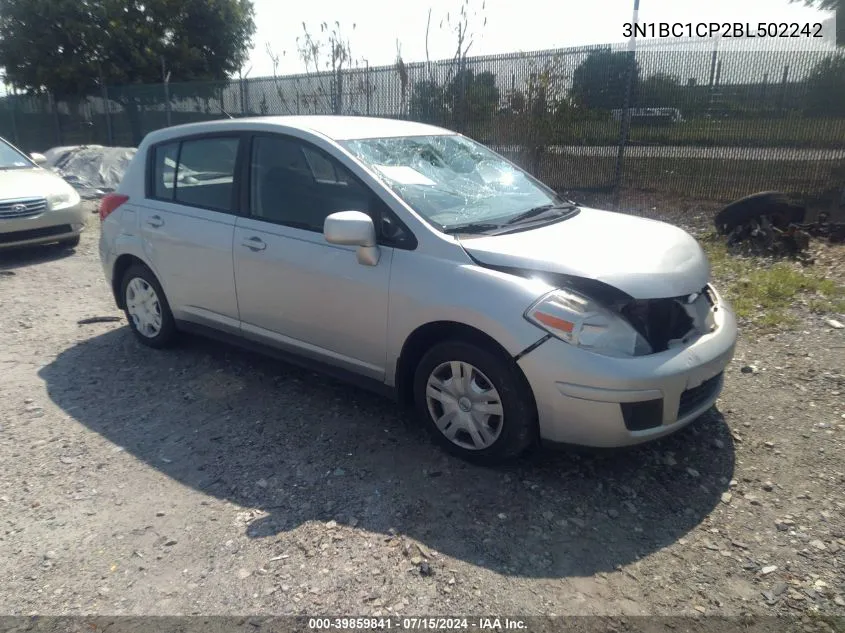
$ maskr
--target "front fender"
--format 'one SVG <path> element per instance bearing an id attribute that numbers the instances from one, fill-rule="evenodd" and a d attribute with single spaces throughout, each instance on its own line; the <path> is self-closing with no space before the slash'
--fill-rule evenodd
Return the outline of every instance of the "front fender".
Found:
<path id="1" fill-rule="evenodd" d="M 553 288 L 545 283 L 478 266 L 472 263 L 460 263 L 431 257 L 414 252 L 396 250 L 392 264 L 387 341 L 387 375 L 390 385 L 395 375 L 396 365 L 406 340 L 418 328 L 429 323 L 448 321 L 472 327 L 491 337 L 511 356 L 515 356 L 544 337 L 546 333 L 530 323 L 523 316 L 526 309 Z"/>

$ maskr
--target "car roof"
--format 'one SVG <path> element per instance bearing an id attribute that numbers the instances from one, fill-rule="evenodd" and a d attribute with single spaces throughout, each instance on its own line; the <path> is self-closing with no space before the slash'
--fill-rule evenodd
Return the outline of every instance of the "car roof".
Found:
<path id="1" fill-rule="evenodd" d="M 151 133 L 147 139 L 151 142 L 157 142 L 177 136 L 218 132 L 230 130 L 261 129 L 265 130 L 274 126 L 297 129 L 316 133 L 337 141 L 355 139 L 456 134 L 450 130 L 418 122 L 374 117 L 347 116 L 307 115 L 305 116 L 270 116 L 227 119 L 206 122 L 185 124 L 162 129 Z"/>

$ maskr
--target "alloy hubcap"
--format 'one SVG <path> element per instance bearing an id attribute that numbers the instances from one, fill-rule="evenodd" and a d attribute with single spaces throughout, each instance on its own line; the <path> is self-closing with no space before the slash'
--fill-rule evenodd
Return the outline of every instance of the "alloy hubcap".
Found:
<path id="1" fill-rule="evenodd" d="M 161 331 L 162 323 L 161 305 L 155 291 L 151 285 L 142 278 L 137 277 L 130 280 L 127 286 L 125 299 L 128 312 L 138 332 L 148 338 L 153 338 Z"/>
<path id="2" fill-rule="evenodd" d="M 426 399 L 429 412 L 437 427 L 444 436 L 456 445 L 469 450 L 479 450 L 490 447 L 500 436 L 503 426 L 503 409 L 500 396 L 490 380 L 479 370 L 471 364 L 461 361 L 452 361 L 441 364 L 432 371 L 428 379 L 426 389 Z"/>

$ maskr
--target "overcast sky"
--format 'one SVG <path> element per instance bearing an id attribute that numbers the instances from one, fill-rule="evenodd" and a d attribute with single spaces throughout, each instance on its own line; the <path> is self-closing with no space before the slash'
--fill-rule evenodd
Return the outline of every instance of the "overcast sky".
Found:
<path id="1" fill-rule="evenodd" d="M 296 39 L 302 34 L 302 21 L 314 32 L 318 32 L 320 22 L 337 20 L 349 37 L 353 55 L 368 60 L 371 66 L 391 63 L 395 60 L 397 39 L 401 44 L 403 57 L 407 62 L 425 60 L 425 33 L 428 10 L 432 10 L 429 50 L 432 59 L 452 57 L 455 39 L 438 26 L 448 12 L 454 14 L 460 9 L 461 0 L 319 0 L 293 2 L 280 0 L 254 0 L 257 28 L 252 55 L 245 69 L 251 67 L 250 78 L 272 74 L 272 64 L 266 50 L 268 42 L 277 54 L 284 52 L 279 69 L 282 74 L 302 72 L 303 65 L 297 54 Z M 622 40 L 622 24 L 631 20 L 634 0 L 486 0 L 486 8 L 481 11 L 481 0 L 470 0 L 470 6 L 488 19 L 484 28 L 476 19 L 478 35 L 470 54 L 491 54 L 618 42 Z M 829 15 L 787 0 L 710 0 L 706 2 L 686 0 L 641 0 L 639 22 L 700 22 L 747 21 L 753 24 L 760 22 L 814 22 Z"/>

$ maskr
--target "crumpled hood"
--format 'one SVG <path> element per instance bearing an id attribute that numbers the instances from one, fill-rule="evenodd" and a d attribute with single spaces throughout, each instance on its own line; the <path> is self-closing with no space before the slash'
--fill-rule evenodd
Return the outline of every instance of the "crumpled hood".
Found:
<path id="1" fill-rule="evenodd" d="M 678 297 L 700 291 L 709 280 L 710 268 L 704 252 L 693 237 L 681 229 L 669 224 L 620 213 L 582 208 L 579 214 L 569 219 L 535 229 L 497 236 L 464 237 L 460 244 L 475 259 L 482 264 L 569 275 L 599 281 L 612 286 L 637 299 Z"/>
<path id="2" fill-rule="evenodd" d="M 46 197 L 68 191 L 73 191 L 72 187 L 59 176 L 50 170 L 39 168 L 19 169 L 0 170 L 0 199 L 7 200 L 26 198 Z"/>

